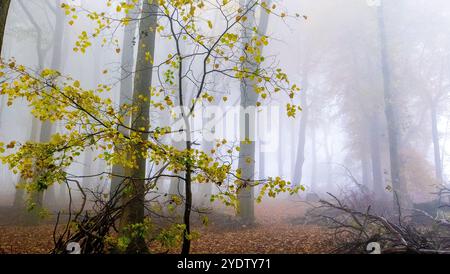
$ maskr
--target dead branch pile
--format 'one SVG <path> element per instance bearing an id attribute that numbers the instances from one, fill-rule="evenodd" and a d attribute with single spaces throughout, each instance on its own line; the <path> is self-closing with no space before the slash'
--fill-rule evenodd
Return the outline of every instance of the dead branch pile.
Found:
<path id="1" fill-rule="evenodd" d="M 328 226 L 334 230 L 334 240 L 337 247 L 334 252 L 339 253 L 367 253 L 366 246 L 373 241 L 379 243 L 382 249 L 382 253 L 427 253 L 450 254 L 450 222 L 446 219 L 434 217 L 425 212 L 418 210 L 413 210 L 414 214 L 421 214 L 430 220 L 433 224 L 425 226 L 415 223 L 410 215 L 406 216 L 402 216 L 401 211 L 397 214 L 389 216 L 380 215 L 373 213 L 370 204 L 364 211 L 356 209 L 332 194 L 328 193 L 331 198 L 330 200 L 321 200 L 319 205 L 313 209 L 321 218 L 325 220 Z"/>
<path id="2" fill-rule="evenodd" d="M 67 247 L 69 243 L 73 242 L 79 244 L 84 254 L 88 254 L 103 253 L 105 248 L 108 237 L 112 231 L 117 231 L 116 224 L 122 208 L 118 203 L 119 199 L 116 197 L 111 199 L 105 200 L 100 197 L 103 194 L 90 191 L 90 197 L 94 198 L 94 206 L 92 211 L 83 210 L 87 200 L 86 189 L 79 187 L 83 197 L 81 209 L 72 215 L 70 209 L 68 219 L 61 233 L 58 228 L 60 217 L 60 212 L 58 215 L 53 234 L 54 246 L 52 253 L 57 254 L 63 254 L 68 252 Z"/>

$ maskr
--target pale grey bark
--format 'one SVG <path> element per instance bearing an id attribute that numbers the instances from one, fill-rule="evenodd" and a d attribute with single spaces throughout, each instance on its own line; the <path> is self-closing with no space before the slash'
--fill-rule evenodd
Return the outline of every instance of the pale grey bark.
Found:
<path id="1" fill-rule="evenodd" d="M 60 70 L 62 69 L 63 48 L 62 48 L 64 36 L 64 28 L 65 16 L 60 8 L 61 4 L 61 0 L 57 0 L 55 6 L 55 22 L 52 42 L 53 48 L 50 67 L 51 69 Z M 49 142 L 52 135 L 54 131 L 54 124 L 49 121 L 44 121 L 41 126 L 40 136 L 39 139 L 41 143 Z M 44 204 L 52 208 L 56 208 L 58 207 L 56 199 L 56 195 L 55 191 L 56 186 L 52 185 L 46 190 L 44 198 L 45 198 Z"/>
<path id="2" fill-rule="evenodd" d="M 369 132 L 370 152 L 372 172 L 372 189 L 374 192 L 376 200 L 381 199 L 384 193 L 382 168 L 381 160 L 380 141 L 381 137 L 379 115 L 377 112 L 373 112 L 368 122 L 369 124 Z"/>
<path id="3" fill-rule="evenodd" d="M 316 192 L 318 187 L 317 182 L 317 158 L 316 135 L 316 131 L 314 127 L 312 127 L 311 130 L 311 190 L 312 192 Z"/>
<path id="4" fill-rule="evenodd" d="M 378 22 L 380 41 L 381 66 L 383 81 L 383 90 L 385 109 L 389 140 L 390 169 L 391 181 L 394 193 L 394 208 L 398 209 L 399 206 L 401 209 L 409 208 L 411 203 L 405 182 L 401 179 L 401 166 L 399 150 L 399 138 L 400 134 L 398 117 L 395 92 L 393 89 L 392 80 L 392 73 L 387 42 L 387 36 L 385 26 L 385 1 L 382 1 L 378 9 Z"/>
<path id="5" fill-rule="evenodd" d="M 326 191 L 332 193 L 334 190 L 334 186 L 332 180 L 332 175 L 333 155 L 331 147 L 330 149 L 329 138 L 329 127 L 328 124 L 325 128 L 324 133 L 324 145 L 326 160 L 326 167 L 327 165 L 326 174 L 327 174 L 326 179 Z"/>
<path id="6" fill-rule="evenodd" d="M 133 129 L 140 129 L 141 138 L 145 140 L 148 139 L 148 134 L 150 119 L 150 100 L 143 102 L 138 98 L 143 97 L 150 99 L 150 90 L 152 81 L 153 69 L 152 62 L 146 59 L 146 54 L 149 53 L 153 58 L 154 54 L 156 33 L 158 6 L 145 1 L 143 4 L 139 27 L 139 40 L 134 82 L 133 101 L 139 107 L 139 111 L 131 116 L 131 124 Z M 137 156 L 137 168 L 125 171 L 126 176 L 131 179 L 124 181 L 125 185 L 130 187 L 130 193 L 122 193 L 122 203 L 124 205 L 120 221 L 121 233 L 126 233 L 125 228 L 131 225 L 144 222 L 145 181 L 146 175 L 146 158 L 139 153 Z M 148 251 L 144 238 L 140 236 L 126 235 L 131 238 L 131 242 L 127 248 L 127 253 L 142 253 Z"/>
<path id="7" fill-rule="evenodd" d="M 371 174 L 370 170 L 371 168 L 370 155 L 368 150 L 366 147 L 366 143 L 364 139 L 363 141 L 361 151 L 360 159 L 361 161 L 361 175 L 362 179 L 361 183 L 368 189 L 370 189 L 371 185 L 371 178 L 370 174 Z"/>
<path id="8" fill-rule="evenodd" d="M 258 95 L 253 89 L 254 83 L 248 79 L 241 80 L 241 100 L 240 105 L 242 109 L 240 115 L 241 131 L 243 128 L 244 133 L 241 137 L 238 167 L 241 171 L 241 178 L 244 183 L 244 187 L 238 192 L 239 208 L 238 215 L 244 223 L 253 223 L 255 218 L 254 213 L 254 189 L 245 183 L 254 180 L 255 172 L 255 141 L 250 139 L 255 136 L 255 122 L 256 112 L 254 107 L 257 103 Z M 255 14 L 255 10 L 251 9 L 247 15 L 247 19 L 243 25 L 242 35 L 244 43 L 253 36 L 252 29 L 256 21 Z M 265 35 L 267 31 L 269 16 L 270 15 L 262 9 L 257 27 L 258 35 Z M 245 65 L 252 71 L 256 70 L 259 65 L 253 64 Z M 241 0 L 241 6 L 247 6 L 251 1 Z M 268 4 L 270 7 L 270 0 Z"/>
<path id="9" fill-rule="evenodd" d="M 86 201 L 89 209 L 90 202 L 93 198 L 92 193 L 92 191 L 94 191 L 95 182 L 96 178 L 90 176 L 94 174 L 93 160 L 94 158 L 94 151 L 89 148 L 84 151 L 83 167 L 82 172 L 83 176 L 85 176 L 82 181 L 82 185 L 83 190 L 86 195 Z"/>
<path id="10" fill-rule="evenodd" d="M 263 144 L 260 140 L 259 145 L 259 166 L 258 171 L 259 169 L 259 175 L 258 173 L 259 178 L 265 178 L 265 169 L 266 167 L 265 162 L 265 158 L 266 154 L 263 150 Z"/>
<path id="11" fill-rule="evenodd" d="M 241 137 L 239 157 L 238 167 L 241 171 L 241 178 L 245 184 L 250 181 L 254 180 L 255 166 L 255 141 L 250 139 L 250 136 L 254 136 L 254 118 L 256 114 L 254 108 L 258 97 L 257 93 L 253 91 L 252 84 L 247 81 L 242 81 L 241 88 L 241 107 L 248 110 L 246 114 L 241 110 L 241 117 L 240 122 L 245 124 L 243 126 L 245 132 Z M 246 185 L 238 192 L 239 206 L 239 215 L 242 221 L 250 223 L 254 222 L 254 192 L 252 186 Z M 249 142 L 244 141 L 246 140 L 250 140 Z"/>
<path id="12" fill-rule="evenodd" d="M 302 89 L 303 92 L 300 95 L 300 100 L 301 100 L 300 104 L 302 108 L 300 119 L 300 124 L 298 136 L 298 141 L 296 157 L 293 178 L 293 182 L 296 186 L 302 184 L 303 171 L 303 167 L 305 160 L 305 147 L 306 139 L 307 125 L 309 117 L 309 110 L 307 101 L 308 83 L 308 77 L 307 72 L 302 76 L 304 77 L 302 83 L 303 84 Z"/>
<path id="13" fill-rule="evenodd" d="M 430 110 L 431 120 L 432 133 L 433 149 L 434 154 L 435 174 L 436 178 L 439 182 L 443 182 L 442 165 L 441 157 L 440 152 L 439 136 L 437 124 L 438 124 L 437 112 L 436 107 L 437 107 L 435 102 L 433 102 L 432 101 Z"/>
<path id="14" fill-rule="evenodd" d="M 50 68 L 60 70 L 63 56 L 63 52 L 62 48 L 64 32 L 64 23 L 65 17 L 62 10 L 60 10 L 61 0 L 56 1 L 56 8 L 51 12 L 54 12 L 55 20 L 52 43 L 53 48 L 52 53 Z M 27 18 L 36 30 L 37 36 L 37 47 L 38 69 L 43 69 L 45 65 L 45 57 L 50 47 L 44 47 L 43 38 L 44 32 L 41 27 L 41 25 L 37 22 L 28 8 L 22 1 L 17 1 L 27 16 Z M 49 142 L 54 129 L 53 124 L 49 121 L 40 122 L 35 118 L 33 116 L 32 121 L 31 139 L 42 143 Z M 45 204 L 50 207 L 57 208 L 56 201 L 55 186 L 50 186 L 48 190 L 45 191 L 45 196 L 41 195 L 38 195 L 39 200 L 45 197 L 45 201 L 37 201 L 37 204 Z M 20 190 L 16 196 L 17 200 L 21 198 L 23 195 Z M 18 200 L 15 204 L 21 203 Z M 50 7 L 51 10 L 54 7 Z"/>
<path id="15" fill-rule="evenodd" d="M 284 159 L 284 155 L 283 155 L 286 151 L 287 149 L 284 144 L 285 144 L 286 140 L 286 135 L 284 131 L 283 130 L 279 130 L 278 135 L 278 155 L 277 163 L 279 177 L 284 175 L 284 164 L 283 166 Z M 285 113 L 286 113 L 284 108 L 280 108 L 279 125 L 281 125 L 284 121 Z"/>
<path id="16" fill-rule="evenodd" d="M 43 31 L 38 23 L 34 18 L 26 5 L 23 4 L 22 1 L 18 1 L 18 3 L 27 16 L 27 18 L 36 30 L 37 37 L 36 38 L 38 63 L 37 66 L 39 70 L 43 68 L 45 63 L 45 56 L 48 49 L 45 48 L 43 44 Z M 31 194 L 31 200 L 34 205 L 34 210 L 27 215 L 27 222 L 31 223 L 35 223 L 38 221 L 37 214 L 41 209 L 43 205 L 43 201 L 44 193 L 40 191 L 40 192 Z M 33 116 L 31 119 L 31 123 L 30 140 L 35 141 L 39 141 L 41 127 L 41 123 L 38 119 Z M 26 202 L 22 200 L 24 196 L 23 190 L 19 190 L 15 198 L 14 204 L 16 207 L 20 204 Z M 22 177 L 18 184 L 23 184 L 24 182 Z"/>
<path id="17" fill-rule="evenodd" d="M 135 44 L 136 32 L 138 25 L 135 20 L 131 20 L 131 22 L 125 27 L 122 45 L 121 66 L 121 78 L 119 100 L 118 105 L 128 104 L 132 104 L 133 84 L 133 74 L 135 51 Z M 112 174 L 117 176 L 112 176 L 111 180 L 110 197 L 115 197 L 122 180 L 123 182 L 124 169 L 122 165 L 113 165 L 112 170 Z M 124 119 L 124 124 L 130 127 L 130 117 L 126 116 Z M 135 8 L 131 11 L 131 15 L 137 13 L 139 9 Z M 121 128 L 122 132 L 126 134 L 126 129 Z M 126 2 L 130 3 L 133 1 L 129 0 Z"/>

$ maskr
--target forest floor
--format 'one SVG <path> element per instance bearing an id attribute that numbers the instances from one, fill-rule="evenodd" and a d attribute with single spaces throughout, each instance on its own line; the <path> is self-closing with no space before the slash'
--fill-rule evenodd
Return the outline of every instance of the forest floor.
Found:
<path id="1" fill-rule="evenodd" d="M 276 254 L 283 253 L 295 254 L 304 253 L 326 253 L 332 250 L 330 231 L 323 227 L 316 225 L 295 224 L 292 220 L 303 216 L 307 208 L 306 204 L 283 200 L 267 200 L 255 207 L 256 225 L 248 226 L 230 222 L 231 217 L 211 216 L 209 223 L 206 227 L 195 221 L 194 230 L 200 232 L 200 237 L 192 242 L 191 253 L 242 253 L 247 254 L 256 253 L 263 254 L 272 253 Z M 8 224 L 0 222 L 0 253 L 49 253 L 53 245 L 53 231 L 54 227 L 51 223 L 35 226 L 25 226 Z M 152 252 L 162 252 L 167 251 L 152 245 Z M 178 250 L 170 250 L 169 253 L 178 253 Z"/>

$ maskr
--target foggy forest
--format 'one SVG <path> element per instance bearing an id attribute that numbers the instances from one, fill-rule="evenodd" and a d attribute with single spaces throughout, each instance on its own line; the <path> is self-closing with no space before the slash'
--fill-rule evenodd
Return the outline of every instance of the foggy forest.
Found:
<path id="1" fill-rule="evenodd" d="M 446 0 L 48 0 L 0 0 L 0 254 L 64 254 L 71 253 L 94 254 L 354 254 L 385 253 L 450 254 L 450 113 L 446 110 L 450 103 L 450 3 Z"/>

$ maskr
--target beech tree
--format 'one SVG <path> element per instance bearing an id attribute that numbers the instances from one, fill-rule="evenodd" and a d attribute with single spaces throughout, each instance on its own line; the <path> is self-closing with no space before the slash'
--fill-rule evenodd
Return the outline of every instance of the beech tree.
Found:
<path id="1" fill-rule="evenodd" d="M 33 116 L 42 121 L 63 121 L 67 132 L 52 134 L 48 142 L 35 142 L 0 144 L 1 160 L 27 181 L 26 191 L 39 193 L 57 183 L 77 182 L 79 176 L 67 173 L 66 168 L 72 165 L 78 155 L 87 149 L 93 149 L 99 152 L 98 157 L 111 166 L 120 165 L 124 171 L 123 175 L 105 171 L 101 175 L 123 178 L 118 187 L 121 199 L 120 206 L 115 209 L 121 213 L 111 216 L 113 222 L 119 216 L 120 234 L 114 241 L 119 250 L 130 253 L 142 253 L 148 250 L 146 243 L 149 233 L 153 233 L 151 219 L 144 211 L 152 209 L 144 197 L 154 189 L 156 184 L 161 178 L 176 178 L 184 183 L 185 193 L 171 196 L 173 204 L 185 206 L 181 222 L 159 232 L 159 236 L 153 237 L 165 244 L 182 243 L 182 254 L 189 253 L 191 240 L 195 236 L 190 225 L 192 206 L 192 184 L 212 183 L 221 189 L 218 193 L 211 196 L 211 201 L 218 200 L 240 211 L 238 196 L 250 186 L 262 185 L 258 200 L 267 195 L 273 197 L 282 192 L 295 193 L 300 189 L 280 177 L 255 180 L 250 173 L 240 168 L 233 170 L 232 165 L 235 151 L 245 151 L 252 146 L 250 140 L 244 140 L 240 145 L 249 144 L 243 150 L 223 139 L 216 142 L 216 151 L 207 153 L 194 146 L 191 120 L 201 102 L 227 100 L 214 95 L 215 80 L 229 79 L 252 87 L 244 92 L 250 96 L 260 95 L 262 99 L 279 94 L 288 98 L 287 115 L 294 116 L 299 109 L 292 100 L 299 90 L 298 86 L 290 82 L 287 75 L 280 68 L 264 64 L 263 47 L 269 43 L 269 37 L 260 34 L 258 28 L 254 28 L 251 17 L 256 10 L 282 18 L 287 17 L 286 13 L 276 11 L 276 5 L 269 6 L 266 1 L 254 0 L 248 1 L 244 7 L 235 1 L 226 0 L 216 4 L 191 0 L 154 2 L 150 0 L 143 3 L 139 26 L 139 38 L 132 101 L 115 105 L 110 98 L 105 98 L 100 94 L 111 91 L 111 87 L 100 83 L 95 89 L 84 89 L 82 83 L 51 68 L 45 68 L 36 73 L 12 60 L 1 62 L 0 71 L 6 80 L 1 84 L 0 95 L 6 96 L 10 105 L 23 98 L 28 102 Z M 135 10 L 139 0 L 115 4 L 115 18 L 110 14 L 87 11 L 87 17 L 97 24 L 96 29 L 83 31 L 79 36 L 73 51 L 79 54 L 85 53 L 92 44 L 90 40 L 98 37 L 105 29 L 127 26 L 131 22 L 130 11 Z M 175 109 L 174 118 L 178 126 L 153 126 L 149 108 L 156 110 Z M 154 51 L 156 34 L 174 50 L 160 62 L 156 63 Z M 182 134 L 185 148 L 180 149 L 159 141 L 166 135 Z M 73 18 L 78 11 L 76 6 L 62 4 L 65 13 Z M 206 11 L 218 13 L 220 18 L 214 26 Z M 146 160 L 161 168 L 150 171 L 146 169 Z M 153 73 L 158 81 L 152 83 Z M 68 24 L 77 24 L 73 19 Z M 176 100 L 180 106 L 173 105 Z M 251 105 L 249 100 L 244 106 Z"/>
<path id="2" fill-rule="evenodd" d="M 132 73 L 134 69 L 135 42 L 138 18 L 134 18 L 138 16 L 140 5 L 140 1 L 138 6 L 137 4 L 132 11 L 130 9 L 130 16 L 131 22 L 124 27 L 124 33 L 121 50 L 121 65 L 120 84 L 119 105 L 127 103 L 130 104 L 133 93 L 133 75 Z M 122 180 L 123 180 L 120 176 L 111 177 L 110 197 L 114 197 Z M 122 165 L 114 165 L 112 168 L 112 174 L 125 174 Z M 125 124 L 129 124 L 129 117 L 124 117 L 128 120 L 123 121 Z M 134 3 L 130 0 L 128 0 L 127 4 Z"/>
<path id="3" fill-rule="evenodd" d="M 241 138 L 238 167 L 241 173 L 241 177 L 246 181 L 250 182 L 255 180 L 255 140 L 250 139 L 255 137 L 255 126 L 256 112 L 253 107 L 258 104 L 258 99 L 260 95 L 264 98 L 268 95 L 264 92 L 260 92 L 253 90 L 257 85 L 254 79 L 243 78 L 241 82 L 241 89 L 240 104 L 243 110 L 240 114 L 241 116 L 240 122 L 243 123 L 242 129 L 244 134 Z M 271 4 L 271 1 L 266 1 L 264 6 L 261 7 L 258 21 L 256 15 L 257 10 L 251 9 L 247 15 L 248 19 L 243 24 L 242 29 L 243 44 L 245 46 L 252 43 L 254 33 L 256 28 L 256 34 L 263 42 L 267 39 L 266 36 L 268 25 L 270 11 L 266 11 Z M 244 223 L 254 223 L 254 193 L 251 184 L 247 186 L 244 182 L 244 186 L 239 193 L 239 215 Z M 242 63 L 242 70 L 258 71 L 261 62 L 257 60 L 248 60 Z M 252 1 L 247 1 L 241 0 L 242 9 L 248 9 L 248 5 L 254 4 Z M 256 48 L 256 50 L 261 56 L 263 45 Z"/>
<path id="4" fill-rule="evenodd" d="M 20 0 L 17 2 L 31 24 L 36 34 L 37 54 L 37 68 L 42 69 L 46 65 L 48 52 L 51 50 L 51 58 L 49 63 L 50 67 L 57 69 L 62 69 L 61 65 L 63 56 L 62 51 L 62 45 L 64 25 L 64 15 L 60 8 L 60 1 L 57 2 L 55 7 L 47 2 L 44 7 L 46 13 L 50 11 L 50 19 L 54 19 L 54 21 L 49 20 L 48 25 L 53 28 L 51 32 L 52 35 L 51 40 L 51 44 L 45 42 L 45 40 L 49 40 L 43 25 L 39 24 L 27 5 Z M 56 202 L 55 191 L 53 187 L 48 189 L 45 193 L 35 193 L 30 198 L 32 202 L 33 214 L 27 214 L 27 221 L 31 223 L 38 223 L 38 211 L 42 210 L 44 202 L 51 208 L 55 208 Z M 42 123 L 37 119 L 33 118 L 30 131 L 30 140 L 44 142 L 48 142 L 53 130 L 53 124 L 49 120 Z M 14 208 L 23 212 L 24 194 L 23 190 L 19 185 L 25 183 L 21 180 L 18 184 L 14 202 Z"/>
<path id="5" fill-rule="evenodd" d="M 3 41 L 6 25 L 9 9 L 10 4 L 10 0 L 1 0 L 0 3 L 0 55 L 2 49 Z"/>
<path id="6" fill-rule="evenodd" d="M 393 89 L 392 79 L 391 62 L 389 58 L 389 52 L 387 36 L 385 26 L 385 1 L 382 1 L 377 11 L 378 13 L 378 23 L 380 42 L 380 53 L 383 82 L 384 107 L 387 123 L 387 128 L 389 140 L 390 169 L 391 181 L 394 192 L 394 207 L 403 209 L 410 208 L 411 201 L 408 194 L 406 184 L 401 177 L 401 167 L 399 149 L 399 140 L 400 136 L 399 129 L 397 100 L 395 92 Z"/>
<path id="7" fill-rule="evenodd" d="M 152 85 L 152 62 L 148 56 L 154 56 L 155 41 L 157 24 L 157 16 L 158 8 L 157 3 L 144 2 L 142 8 L 139 30 L 139 36 L 138 49 L 134 82 L 133 100 L 133 104 L 137 107 L 135 112 L 131 114 L 130 118 L 131 124 L 127 127 L 138 129 L 139 140 L 146 141 L 149 137 L 148 133 L 150 125 L 150 102 L 151 98 L 149 95 Z M 121 217 L 120 224 L 122 231 L 130 240 L 127 249 L 130 252 L 136 252 L 140 253 L 147 252 L 147 248 L 143 235 L 139 234 L 135 237 L 135 233 L 130 229 L 130 225 L 144 223 L 145 178 L 146 176 L 146 165 L 147 157 L 143 154 L 136 154 L 136 166 L 125 171 L 126 178 L 121 187 L 128 188 L 127 192 L 122 194 L 124 208 Z M 143 144 L 137 144 L 135 150 L 140 151 L 145 151 Z"/>

